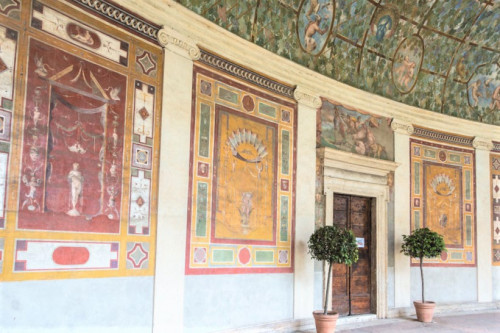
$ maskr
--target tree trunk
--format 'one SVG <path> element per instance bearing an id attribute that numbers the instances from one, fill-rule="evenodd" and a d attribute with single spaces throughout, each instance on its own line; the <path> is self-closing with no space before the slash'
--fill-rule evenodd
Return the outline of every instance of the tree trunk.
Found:
<path id="1" fill-rule="evenodd" d="M 331 276 L 332 267 L 332 263 L 329 263 L 328 274 L 327 284 L 325 297 L 324 308 L 324 313 L 322 314 L 326 315 L 327 313 L 328 302 L 329 296 L 329 292 Z"/>
<path id="2" fill-rule="evenodd" d="M 420 268 L 421 276 L 422 292 L 422 303 L 425 303 L 424 294 L 424 284 L 423 267 L 423 259 L 421 256 L 420 261 Z"/>

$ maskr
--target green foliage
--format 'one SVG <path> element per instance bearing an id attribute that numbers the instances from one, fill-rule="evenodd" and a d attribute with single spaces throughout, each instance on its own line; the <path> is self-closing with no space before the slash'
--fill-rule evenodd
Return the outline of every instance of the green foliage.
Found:
<path id="1" fill-rule="evenodd" d="M 441 254 L 441 252 L 445 250 L 445 246 L 443 238 L 441 235 L 427 228 L 421 228 L 416 230 L 410 235 L 403 235 L 403 241 L 402 248 L 401 252 L 408 256 L 415 258 L 432 258 L 437 256 Z"/>
<path id="2" fill-rule="evenodd" d="M 308 244 L 309 252 L 312 258 L 321 261 L 325 261 L 331 264 L 335 263 L 351 265 L 358 261 L 358 250 L 355 237 L 352 231 L 334 226 L 323 226 L 314 232 L 309 239 Z"/>

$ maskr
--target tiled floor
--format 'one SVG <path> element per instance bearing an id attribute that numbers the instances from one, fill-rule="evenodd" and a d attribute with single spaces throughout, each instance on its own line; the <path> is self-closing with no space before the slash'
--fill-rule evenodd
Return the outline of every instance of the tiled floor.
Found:
<path id="1" fill-rule="evenodd" d="M 494 311 L 475 313 L 446 314 L 435 316 L 432 323 L 422 323 L 417 321 L 414 317 L 393 319 L 377 320 L 368 322 L 340 325 L 337 326 L 336 333 L 345 333 L 349 332 L 364 333 L 377 333 L 428 332 L 453 333 L 479 333 L 488 332 L 500 333 L 500 310 Z M 307 331 L 296 331 L 296 333 L 312 333 L 316 331 Z"/>

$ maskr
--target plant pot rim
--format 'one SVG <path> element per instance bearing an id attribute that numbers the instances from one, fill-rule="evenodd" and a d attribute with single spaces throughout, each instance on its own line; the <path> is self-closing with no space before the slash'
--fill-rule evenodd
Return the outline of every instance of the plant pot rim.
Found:
<path id="1" fill-rule="evenodd" d="M 426 301 L 424 302 L 420 301 L 413 301 L 414 305 L 415 303 L 420 304 L 437 304 L 433 301 Z"/>
<path id="2" fill-rule="evenodd" d="M 313 310 L 313 315 L 316 316 L 338 316 L 339 314 L 338 312 L 331 310 L 327 311 L 327 314 L 325 315 L 323 310 L 315 310 L 314 312 Z"/>

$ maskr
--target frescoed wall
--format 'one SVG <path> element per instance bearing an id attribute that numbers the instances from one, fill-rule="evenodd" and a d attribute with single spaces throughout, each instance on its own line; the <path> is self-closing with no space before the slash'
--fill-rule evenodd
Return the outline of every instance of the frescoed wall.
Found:
<path id="1" fill-rule="evenodd" d="M 476 265 L 475 188 L 475 171 L 474 167 L 475 155 L 473 150 L 415 139 L 411 139 L 410 146 L 411 177 L 410 181 L 411 191 L 411 230 L 426 227 L 443 235 L 447 251 L 443 252 L 440 257 L 425 260 L 426 265 L 434 266 L 467 267 Z M 412 265 L 418 265 L 415 260 Z"/>
<path id="2" fill-rule="evenodd" d="M 295 171 L 295 142 L 296 112 L 295 103 L 278 95 L 263 91 L 237 81 L 228 76 L 197 65 L 194 70 L 191 171 L 188 236 L 186 274 L 200 274 L 254 272 L 292 272 L 293 263 L 293 246 Z"/>
<path id="3" fill-rule="evenodd" d="M 153 275 L 155 251 L 156 202 L 158 163 L 153 155 L 159 153 L 159 129 L 154 126 L 159 121 L 161 96 L 157 92 L 161 88 L 162 52 L 160 47 L 123 31 L 106 27 L 98 20 L 56 1 L 11 1 L 10 5 L 2 5 L 2 24 L 0 28 L 1 44 L 0 65 L 0 217 L 0 280 L 16 280 Z"/>
<path id="4" fill-rule="evenodd" d="M 351 107 L 346 106 L 341 103 L 322 98 L 322 107 L 318 109 L 317 120 L 318 124 L 317 135 L 317 143 L 318 147 L 329 147 L 370 157 L 388 160 L 394 160 L 394 136 L 390 126 L 391 119 L 374 115 Z"/>
<path id="5" fill-rule="evenodd" d="M 490 156 L 491 184 L 492 215 L 492 260 L 494 266 L 500 266 L 500 153 L 492 153 Z"/>

